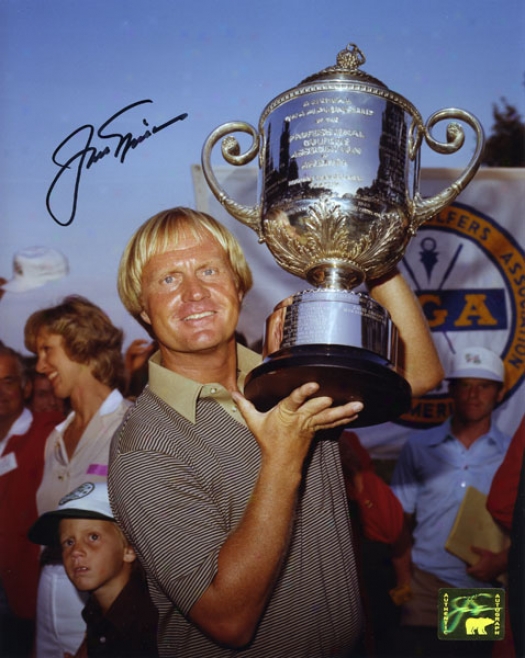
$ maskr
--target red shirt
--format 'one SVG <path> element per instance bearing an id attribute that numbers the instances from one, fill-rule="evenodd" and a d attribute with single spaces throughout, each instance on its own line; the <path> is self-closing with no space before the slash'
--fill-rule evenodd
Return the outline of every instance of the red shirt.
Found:
<path id="1" fill-rule="evenodd" d="M 357 434 L 345 430 L 340 436 L 339 445 L 348 498 L 356 501 L 359 507 L 360 519 L 365 537 L 371 540 L 391 544 L 399 538 L 404 522 L 404 514 L 400 502 L 385 481 L 374 472 L 372 459 L 366 450 L 360 443 Z M 360 479 L 360 487 L 355 487 L 356 479 Z"/>
<path id="2" fill-rule="evenodd" d="M 525 448 L 525 414 L 512 439 L 504 459 L 494 476 L 488 496 L 486 506 L 488 510 L 497 522 L 510 532 L 511 526 Z"/>
<path id="3" fill-rule="evenodd" d="M 33 414 L 33 421 L 29 429 L 25 434 L 11 436 L 2 457 L 7 458 L 12 453 L 16 461 L 16 467 L 0 476 L 0 578 L 12 612 L 19 617 L 33 620 L 36 610 L 36 601 L 39 573 L 39 563 L 40 547 L 27 539 L 27 532 L 38 516 L 36 504 L 36 492 L 42 479 L 44 459 L 44 447 L 47 438 L 56 425 L 64 419 L 58 411 Z"/>

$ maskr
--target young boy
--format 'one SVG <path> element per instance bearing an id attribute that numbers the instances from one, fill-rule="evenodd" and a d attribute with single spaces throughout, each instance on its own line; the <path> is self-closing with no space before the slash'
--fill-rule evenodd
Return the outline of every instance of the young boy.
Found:
<path id="1" fill-rule="evenodd" d="M 135 553 L 112 516 L 106 484 L 87 482 L 60 500 L 58 508 L 54 511 L 43 514 L 33 525 L 29 532 L 29 539 L 38 544 L 52 546 L 60 545 L 65 569 L 69 578 L 79 591 L 90 593 L 89 600 L 82 613 L 87 626 L 85 639 L 76 655 L 80 656 L 112 658 L 123 657 L 150 658 L 158 656 L 156 639 L 158 619 L 158 613 L 149 596 L 146 583 Z"/>

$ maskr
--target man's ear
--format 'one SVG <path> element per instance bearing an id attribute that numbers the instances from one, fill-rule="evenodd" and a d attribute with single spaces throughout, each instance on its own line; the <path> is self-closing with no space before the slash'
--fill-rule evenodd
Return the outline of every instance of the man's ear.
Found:
<path id="1" fill-rule="evenodd" d="M 123 558 L 125 563 L 131 563 L 135 561 L 136 559 L 136 555 L 135 551 L 131 545 L 127 545 L 124 550 L 124 554 Z"/>
<path id="2" fill-rule="evenodd" d="M 144 322 L 145 322 L 150 325 L 152 324 L 148 314 L 147 313 L 145 309 L 143 309 L 140 314 L 140 316 Z"/>

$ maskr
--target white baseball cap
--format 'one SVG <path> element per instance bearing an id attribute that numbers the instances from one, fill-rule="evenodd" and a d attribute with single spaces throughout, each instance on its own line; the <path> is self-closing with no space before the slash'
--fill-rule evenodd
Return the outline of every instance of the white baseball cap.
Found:
<path id="1" fill-rule="evenodd" d="M 28 533 L 28 537 L 33 543 L 44 545 L 52 545 L 57 543 L 59 523 L 63 518 L 97 519 L 115 522 L 109 502 L 107 483 L 98 483 L 86 482 L 61 499 L 56 510 L 45 513 L 33 524 Z"/>
<path id="2" fill-rule="evenodd" d="M 21 293 L 41 286 L 50 281 L 59 279 L 66 275 L 69 269 L 66 257 L 54 248 L 36 246 L 26 248 L 15 253 L 13 260 L 13 278 L 0 287 L 5 291 L 16 293 Z"/>
<path id="3" fill-rule="evenodd" d="M 489 349 L 482 347 L 467 347 L 455 354 L 452 360 L 451 367 L 446 379 L 471 378 L 477 378 L 495 381 L 503 383 L 505 378 L 504 363 L 498 355 Z"/>

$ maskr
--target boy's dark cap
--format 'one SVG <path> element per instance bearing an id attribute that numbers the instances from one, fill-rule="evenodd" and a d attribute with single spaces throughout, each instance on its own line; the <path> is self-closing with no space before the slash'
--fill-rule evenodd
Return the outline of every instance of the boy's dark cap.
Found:
<path id="1" fill-rule="evenodd" d="M 107 483 L 98 483 L 86 482 L 61 499 L 56 510 L 45 513 L 33 524 L 28 533 L 28 537 L 32 542 L 42 545 L 54 545 L 58 543 L 58 532 L 60 520 L 67 518 L 90 519 L 97 519 L 115 522 L 109 502 Z"/>

